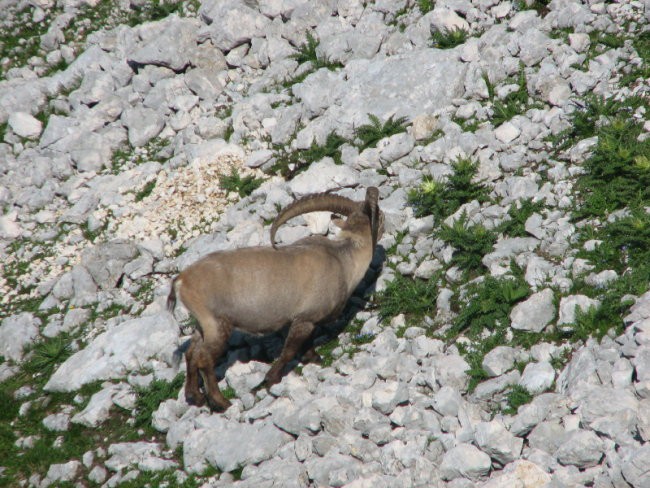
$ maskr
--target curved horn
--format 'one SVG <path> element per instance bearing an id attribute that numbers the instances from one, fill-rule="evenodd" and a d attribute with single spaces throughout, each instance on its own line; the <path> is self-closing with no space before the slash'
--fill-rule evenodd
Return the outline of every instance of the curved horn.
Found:
<path id="1" fill-rule="evenodd" d="M 321 193 L 307 196 L 290 204 L 281 211 L 273 222 L 270 232 L 270 238 L 272 246 L 276 248 L 275 235 L 279 227 L 290 219 L 305 213 L 320 211 L 328 211 L 338 213 L 347 216 L 359 209 L 359 204 L 353 201 L 348 198 L 333 194 Z"/>
<path id="2" fill-rule="evenodd" d="M 365 200 L 365 207 L 368 214 L 370 218 L 371 228 L 371 233 L 373 245 L 373 250 L 376 244 L 378 235 L 378 213 L 379 211 L 378 206 L 379 190 L 375 187 L 368 187 L 367 190 Z"/>

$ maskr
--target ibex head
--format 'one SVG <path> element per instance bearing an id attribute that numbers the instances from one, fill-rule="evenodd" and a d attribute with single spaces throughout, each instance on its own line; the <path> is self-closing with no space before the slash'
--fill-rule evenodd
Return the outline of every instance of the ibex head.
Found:
<path id="1" fill-rule="evenodd" d="M 327 193 L 313 194 L 296 201 L 282 210 L 278 215 L 272 225 L 270 232 L 271 245 L 276 248 L 275 236 L 279 227 L 290 219 L 306 213 L 321 211 L 329 211 L 347 217 L 347 221 L 337 224 L 348 231 L 352 231 L 352 223 L 356 224 L 360 220 L 368 224 L 360 231 L 369 230 L 371 235 L 373 249 L 383 233 L 383 213 L 378 207 L 379 190 L 375 187 L 368 187 L 364 202 L 357 202 L 343 196 Z"/>

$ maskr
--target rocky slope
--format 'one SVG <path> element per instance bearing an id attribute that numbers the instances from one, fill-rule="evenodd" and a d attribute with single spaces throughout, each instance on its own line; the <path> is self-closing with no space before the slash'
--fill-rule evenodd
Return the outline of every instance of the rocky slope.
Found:
<path id="1" fill-rule="evenodd" d="M 650 487 L 650 252 L 650 124 L 649 113 L 650 3 L 561 0 L 539 3 L 455 0 L 211 0 L 174 3 L 76 0 L 2 0 L 0 95 L 0 289 L 0 484 L 12 486 L 164 486 L 527 487 L 547 486 Z M 201 256 L 215 250 L 268 244 L 268 225 L 282 207 L 305 194 L 331 190 L 360 200 L 367 186 L 379 187 L 386 228 L 370 270 L 341 320 L 319 335 L 321 364 L 299 364 L 270 390 L 259 386 L 283 336 L 255 338 L 235 334 L 217 374 L 234 405 L 222 414 L 186 405 L 181 391 L 184 366 L 175 354 L 193 324 L 181 308 L 172 316 L 164 309 L 171 276 Z M 290 222 L 277 237 L 287 244 L 311 233 L 335 232 L 328 215 L 313 214 Z"/>

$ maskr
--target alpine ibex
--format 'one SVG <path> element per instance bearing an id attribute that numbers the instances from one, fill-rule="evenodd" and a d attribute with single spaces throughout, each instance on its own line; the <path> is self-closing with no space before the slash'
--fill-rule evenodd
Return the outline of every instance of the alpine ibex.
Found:
<path id="1" fill-rule="evenodd" d="M 341 313 L 347 301 L 363 277 L 371 261 L 377 240 L 383 231 L 383 214 L 378 207 L 378 189 L 369 187 L 364 202 L 356 202 L 348 198 L 328 193 L 306 196 L 283 209 L 273 222 L 270 233 L 272 247 L 255 247 L 211 253 L 184 270 L 173 281 L 167 303 L 170 312 L 175 308 L 176 294 L 199 323 L 186 352 L 187 375 L 185 390 L 186 402 L 195 405 L 204 405 L 205 397 L 200 393 L 199 373 L 203 379 L 208 403 L 212 409 L 226 409 L 230 404 L 219 389 L 214 370 L 216 361 L 223 353 L 232 330 L 237 329 L 252 334 L 264 334 L 276 331 L 289 324 L 288 334 L 281 354 L 264 377 L 268 386 L 280 381 L 283 368 L 293 359 L 318 324 L 330 321 Z M 314 211 L 328 211 L 348 217 L 345 221 L 340 219 L 333 221 L 341 230 L 335 239 L 319 236 L 309 236 L 289 245 L 276 247 L 275 235 L 279 227 L 291 218 Z"/>

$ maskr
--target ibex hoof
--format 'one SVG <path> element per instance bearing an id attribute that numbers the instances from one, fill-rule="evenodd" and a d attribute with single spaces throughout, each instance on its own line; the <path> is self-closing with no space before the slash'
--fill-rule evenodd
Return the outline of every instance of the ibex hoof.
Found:
<path id="1" fill-rule="evenodd" d="M 231 402 L 225 398 L 222 400 L 217 400 L 208 396 L 208 404 L 211 410 L 215 412 L 221 412 L 227 410 L 231 406 Z"/>
<path id="2" fill-rule="evenodd" d="M 322 362 L 322 357 L 313 349 L 311 349 L 308 351 L 302 356 L 301 361 L 304 364 L 312 363 L 313 364 L 321 364 Z"/>
<path id="3" fill-rule="evenodd" d="M 189 405 L 200 407 L 204 405 L 205 405 L 205 397 L 201 394 L 187 394 L 187 392 L 185 396 L 186 402 Z"/>
<path id="4" fill-rule="evenodd" d="M 266 373 L 268 374 L 265 376 L 265 380 L 264 382 L 267 387 L 269 387 L 280 382 L 281 379 L 280 374 L 273 374 L 275 373 L 270 374 Z"/>

